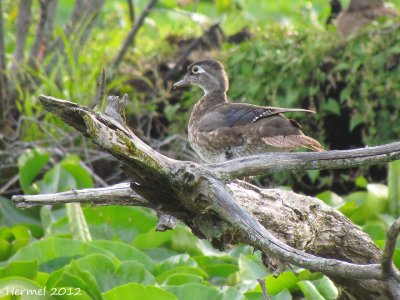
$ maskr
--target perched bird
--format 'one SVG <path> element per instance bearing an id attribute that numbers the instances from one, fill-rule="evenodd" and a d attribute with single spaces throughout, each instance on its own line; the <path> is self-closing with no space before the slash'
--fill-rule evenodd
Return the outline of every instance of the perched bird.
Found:
<path id="1" fill-rule="evenodd" d="M 203 89 L 204 95 L 195 105 L 191 114 L 188 127 L 189 142 L 198 155 L 207 163 L 216 163 L 239 157 L 269 152 L 286 151 L 292 151 L 302 146 L 315 151 L 322 151 L 323 147 L 315 140 L 303 134 L 298 123 L 283 116 L 282 113 L 289 112 L 313 112 L 305 109 L 289 109 L 273 107 L 267 107 L 241 103 L 233 103 L 228 100 L 226 93 L 229 86 L 227 75 L 222 64 L 214 60 L 202 60 L 192 64 L 187 68 L 187 72 L 183 79 L 174 84 L 174 88 L 190 85 L 198 86 Z"/>
<path id="2" fill-rule="evenodd" d="M 336 22 L 336 26 L 339 32 L 344 36 L 348 36 L 352 34 L 357 33 L 359 30 L 373 21 L 381 17 L 395 17 L 399 15 L 396 10 L 390 7 L 386 7 L 383 0 L 351 0 L 351 1 L 347 10 L 341 12 L 338 16 Z"/>

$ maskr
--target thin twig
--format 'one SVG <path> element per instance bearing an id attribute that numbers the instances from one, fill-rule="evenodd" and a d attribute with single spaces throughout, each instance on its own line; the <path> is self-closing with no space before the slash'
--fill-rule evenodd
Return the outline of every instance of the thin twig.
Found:
<path id="1" fill-rule="evenodd" d="M 134 47 L 134 42 L 136 35 L 138 31 L 141 27 L 145 19 L 157 2 L 157 0 L 150 0 L 142 12 L 135 24 L 131 29 L 127 37 L 119 51 L 112 65 L 112 70 L 116 70 L 119 66 L 124 56 L 129 48 L 130 47 Z"/>
<path id="2" fill-rule="evenodd" d="M 131 26 L 133 26 L 135 21 L 135 14 L 134 1 L 132 0 L 127 0 L 129 9 L 129 13 L 131 24 Z"/>
<path id="3" fill-rule="evenodd" d="M 267 291 L 265 283 L 265 279 L 257 279 L 258 282 L 261 287 L 263 293 L 264 299 L 265 300 L 270 300 L 270 298 Z"/>
<path id="4" fill-rule="evenodd" d="M 18 181 L 19 178 L 19 174 L 14 175 L 6 184 L 4 184 L 0 189 L 0 195 L 5 193 L 6 191 L 7 193 L 8 188 Z"/>
<path id="5" fill-rule="evenodd" d="M 381 261 L 382 271 L 383 275 L 389 277 L 393 274 L 394 271 L 392 261 L 396 245 L 397 239 L 400 233 L 400 216 L 389 228 L 386 237 L 384 248 L 382 252 L 382 263 Z M 398 278 L 398 279 L 400 283 L 400 278 Z"/>

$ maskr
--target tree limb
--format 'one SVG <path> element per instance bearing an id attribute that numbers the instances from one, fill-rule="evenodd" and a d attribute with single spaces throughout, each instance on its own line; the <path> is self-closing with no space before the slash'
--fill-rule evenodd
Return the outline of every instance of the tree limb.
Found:
<path id="1" fill-rule="evenodd" d="M 400 142 L 397 142 L 389 144 L 352 150 L 339 150 L 319 152 L 309 152 L 299 153 L 295 152 L 287 153 L 268 153 L 261 155 L 250 156 L 236 159 L 226 162 L 208 165 L 214 172 L 218 173 L 220 177 L 226 179 L 275 173 L 287 171 L 297 172 L 307 170 L 342 169 L 384 163 L 400 159 Z"/>
<path id="2" fill-rule="evenodd" d="M 108 116 L 70 102 L 40 95 L 41 104 L 48 110 L 60 116 L 63 120 L 83 133 L 104 149 L 108 151 L 120 161 L 125 172 L 132 181 L 130 185 L 142 198 L 162 212 L 184 221 L 198 236 L 208 238 L 216 246 L 220 248 L 229 243 L 243 242 L 253 246 L 268 256 L 267 267 L 273 267 L 277 264 L 293 264 L 329 275 L 336 283 L 342 285 L 347 292 L 363 299 L 394 299 L 396 295 L 393 290 L 400 289 L 400 285 L 393 274 L 383 274 L 381 266 L 381 253 L 370 238 L 340 213 L 316 199 L 278 190 L 263 190 L 239 181 L 222 182 L 221 178 L 241 174 L 234 166 L 238 160 L 225 163 L 226 169 L 235 169 L 235 173 L 223 173 L 220 165 L 202 165 L 191 162 L 178 161 L 168 158 L 153 150 L 134 135 L 125 125 Z M 356 153 L 352 152 L 340 156 L 341 151 L 326 151 L 319 156 L 316 163 L 302 166 L 315 168 L 326 161 L 333 157 L 340 157 L 349 161 L 360 156 L 355 149 Z M 390 144 L 374 148 L 363 157 L 365 163 L 371 162 L 371 157 L 380 156 L 383 162 L 385 156 L 395 160 L 396 156 L 391 151 L 384 154 L 383 150 L 394 151 Z M 275 158 L 296 158 L 297 153 L 285 153 L 274 157 L 275 166 L 263 159 L 264 166 L 256 172 L 281 168 L 283 163 Z M 263 156 L 256 156 L 249 160 L 260 160 Z M 293 160 L 288 164 L 293 169 Z M 302 152 L 309 158 L 315 157 Z M 121 103 L 110 97 L 114 103 Z M 265 155 L 271 161 L 271 156 Z"/>

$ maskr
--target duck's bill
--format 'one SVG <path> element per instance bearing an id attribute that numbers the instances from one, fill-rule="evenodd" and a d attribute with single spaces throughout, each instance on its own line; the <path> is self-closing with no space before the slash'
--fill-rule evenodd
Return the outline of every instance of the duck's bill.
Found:
<path id="1" fill-rule="evenodd" d="M 173 89 L 174 89 L 182 87 L 189 85 L 190 85 L 190 81 L 188 79 L 186 75 L 184 78 L 179 81 L 175 83 L 174 82 Z"/>

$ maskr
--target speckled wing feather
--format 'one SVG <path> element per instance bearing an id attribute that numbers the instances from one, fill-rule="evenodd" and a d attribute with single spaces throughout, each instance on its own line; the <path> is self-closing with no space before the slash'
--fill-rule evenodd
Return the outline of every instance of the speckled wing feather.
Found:
<path id="1" fill-rule="evenodd" d="M 314 111 L 302 109 L 292 109 L 272 107 L 267 107 L 238 103 L 222 103 L 215 106 L 212 110 L 207 112 L 197 124 L 199 130 L 204 131 L 211 131 L 223 127 L 230 127 L 241 126 L 256 122 L 261 119 L 277 115 L 288 112 L 301 112 L 314 113 Z"/>

